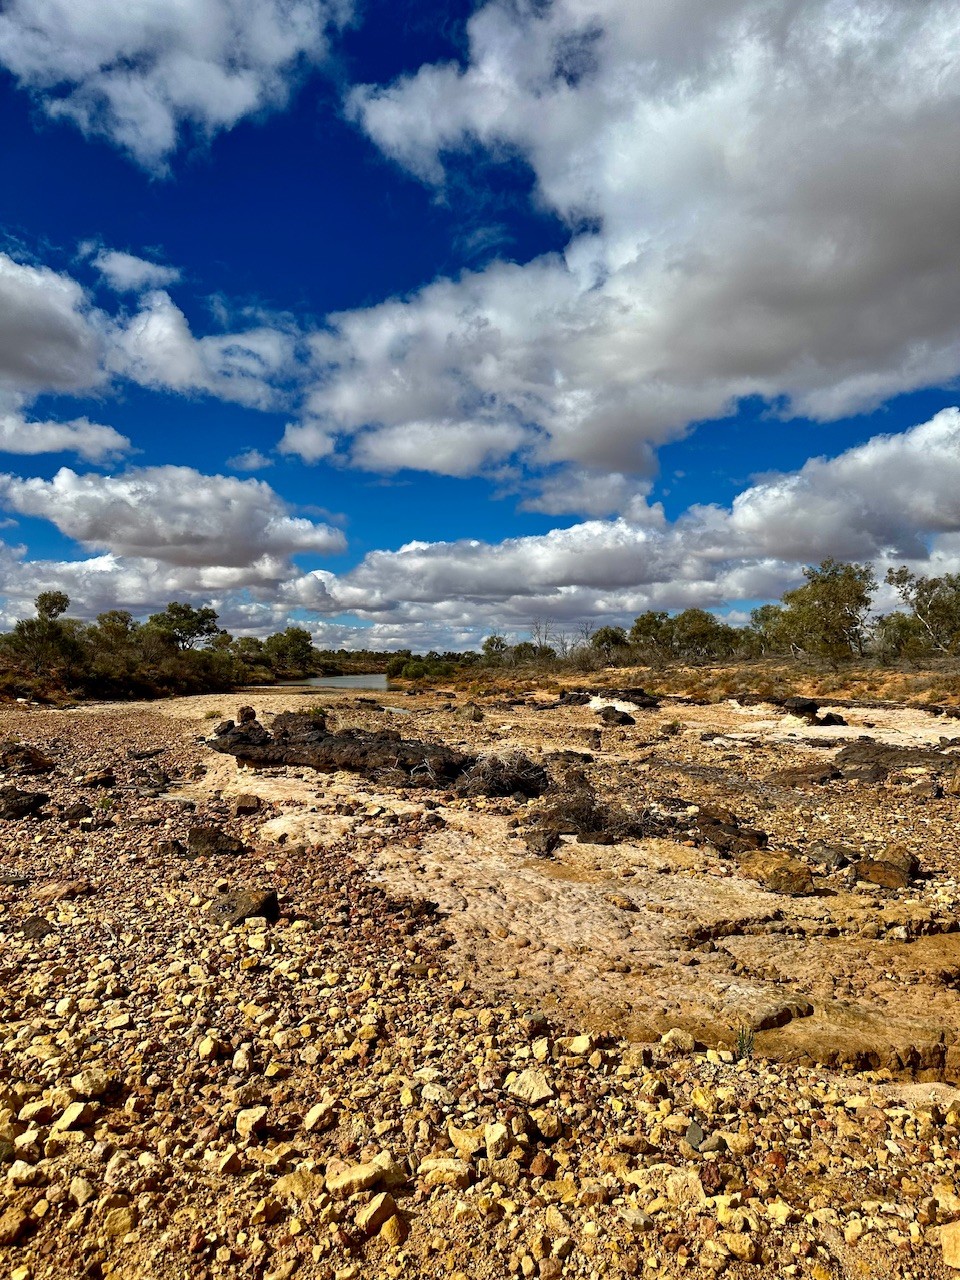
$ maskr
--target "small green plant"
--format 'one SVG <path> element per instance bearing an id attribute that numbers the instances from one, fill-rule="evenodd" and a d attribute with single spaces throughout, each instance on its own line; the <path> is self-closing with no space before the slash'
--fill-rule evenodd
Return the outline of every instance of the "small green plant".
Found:
<path id="1" fill-rule="evenodd" d="M 660 735 L 664 737 L 671 737 L 679 735 L 681 733 L 683 726 L 681 722 L 676 720 L 670 720 L 662 723 L 659 727 Z"/>
<path id="2" fill-rule="evenodd" d="M 114 800 L 110 797 L 105 795 L 98 798 L 95 804 L 96 809 L 103 813 L 108 813 L 114 808 Z"/>
<path id="3" fill-rule="evenodd" d="M 752 1059 L 754 1052 L 755 1034 L 753 1030 L 744 1024 L 740 1024 L 736 1029 L 736 1037 L 734 1050 L 736 1059 L 739 1061 Z"/>
<path id="4" fill-rule="evenodd" d="M 222 719 L 222 712 L 218 709 L 209 709 L 204 714 L 203 718 L 206 720 L 218 720 Z"/>

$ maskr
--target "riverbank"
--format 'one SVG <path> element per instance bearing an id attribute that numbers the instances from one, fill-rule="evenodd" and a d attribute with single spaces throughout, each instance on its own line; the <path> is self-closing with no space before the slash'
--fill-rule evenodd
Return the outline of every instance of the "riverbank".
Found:
<path id="1" fill-rule="evenodd" d="M 123 707 L 4 710 L 3 736 L 28 744 L 46 760 L 6 753 L 4 786 L 46 795 L 35 816 L 0 821 L 0 1153 L 9 1174 L 0 1213 L 0 1251 L 35 1280 L 61 1275 L 554 1276 L 677 1274 L 946 1277 L 957 1200 L 959 1109 L 956 1079 L 957 866 L 953 752 L 943 718 L 905 709 L 846 713 L 847 725 L 811 723 L 768 705 L 640 709 L 622 698 L 557 705 L 556 696 L 359 695 L 331 690 L 318 697 L 334 730 L 401 733 L 475 754 L 517 749 L 544 763 L 566 796 L 588 784 L 607 819 L 614 805 L 658 829 L 604 844 L 560 832 L 550 853 L 536 852 L 548 801 L 478 798 L 287 766 L 253 772 L 202 741 L 237 708 L 222 695 Z M 907 753 L 880 780 L 823 768 L 864 736 Z M 898 843 L 921 864 L 899 889 L 859 877 L 882 863 Z M 303 697 L 276 690 L 259 694 L 254 708 L 264 726 Z"/>

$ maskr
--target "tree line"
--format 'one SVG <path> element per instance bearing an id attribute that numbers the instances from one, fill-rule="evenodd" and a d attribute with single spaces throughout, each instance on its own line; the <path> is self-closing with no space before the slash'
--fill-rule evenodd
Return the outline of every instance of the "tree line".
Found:
<path id="1" fill-rule="evenodd" d="M 36 616 L 17 620 L 11 633 L 0 636 L 0 692 L 12 695 L 42 695 L 59 690 L 85 696 L 119 699 L 224 690 L 247 684 L 262 684 L 354 670 L 383 670 L 386 655 L 364 652 L 352 653 L 317 650 L 307 629 L 293 625 L 264 639 L 248 636 L 234 637 L 219 625 L 218 614 L 211 606 L 195 606 L 175 600 L 142 623 L 126 610 L 110 610 L 99 614 L 92 624 L 64 616 L 71 601 L 63 591 L 40 592 L 35 601 Z"/>
<path id="2" fill-rule="evenodd" d="M 583 627 L 573 640 L 538 623 L 530 640 L 511 646 L 502 635 L 492 634 L 482 643 L 483 658 L 488 665 L 532 665 L 550 663 L 585 668 L 600 665 L 637 663 L 655 665 L 782 657 L 837 665 L 857 660 L 872 660 L 884 664 L 919 664 L 960 657 L 960 575 L 921 576 L 904 567 L 888 570 L 884 582 L 896 591 L 903 608 L 881 615 L 872 608 L 879 585 L 871 565 L 829 559 L 803 570 L 804 584 L 783 594 L 779 603 L 768 603 L 753 609 L 748 626 L 734 626 L 702 608 L 689 608 L 671 616 L 667 611 L 645 611 L 628 628 L 610 625 Z"/>
<path id="3" fill-rule="evenodd" d="M 870 565 L 828 559 L 804 570 L 804 584 L 753 610 L 748 626 L 734 626 L 702 608 L 643 612 L 628 629 L 618 625 L 585 626 L 573 637 L 545 622 L 534 622 L 530 638 L 512 645 L 497 632 L 484 639 L 480 652 L 336 651 L 316 649 L 306 628 L 292 625 L 263 639 L 250 636 L 233 637 L 220 626 L 215 608 L 174 601 L 141 623 L 125 610 L 104 611 L 91 623 L 65 617 L 70 601 L 62 590 L 43 591 L 35 600 L 36 616 L 17 620 L 11 633 L 0 635 L 0 695 L 37 695 L 59 690 L 79 695 L 118 699 L 213 691 L 324 674 L 379 671 L 403 679 L 443 678 L 472 667 L 569 667 L 575 669 L 630 663 L 659 666 L 783 657 L 838 665 L 855 660 L 917 665 L 960 658 L 960 575 L 920 576 L 905 567 L 889 570 L 884 581 L 896 592 L 903 608 L 882 615 L 872 608 L 879 584 Z"/>

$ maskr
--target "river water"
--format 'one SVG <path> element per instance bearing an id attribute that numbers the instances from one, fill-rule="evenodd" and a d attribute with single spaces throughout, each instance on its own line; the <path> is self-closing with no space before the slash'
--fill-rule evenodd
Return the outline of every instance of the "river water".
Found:
<path id="1" fill-rule="evenodd" d="M 383 674 L 368 673 L 364 674 L 337 676 L 318 676 L 307 679 L 299 683 L 310 686 L 336 688 L 384 691 L 388 689 L 387 676 Z"/>

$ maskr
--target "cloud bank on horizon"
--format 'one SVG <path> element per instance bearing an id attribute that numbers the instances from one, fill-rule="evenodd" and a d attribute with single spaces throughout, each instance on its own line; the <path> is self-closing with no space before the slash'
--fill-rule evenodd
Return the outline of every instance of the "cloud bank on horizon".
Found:
<path id="1" fill-rule="evenodd" d="M 263 629 L 307 619 L 322 643 L 457 648 L 497 628 L 521 634 L 532 620 L 627 619 L 644 608 L 741 608 L 796 583 L 801 565 L 832 555 L 939 571 L 960 569 L 960 411 L 895 422 L 881 416 L 898 396 L 955 385 L 960 369 L 960 168 L 960 11 L 950 3 L 726 0 L 708 7 L 690 0 L 554 0 L 550 5 L 491 0 L 470 17 L 460 60 L 425 63 L 387 83 L 354 82 L 342 106 L 357 135 L 380 150 L 384 185 L 416 179 L 443 201 L 467 200 L 474 160 L 528 165 L 534 202 L 566 228 L 565 248 L 431 278 L 412 291 L 330 311 L 320 289 L 308 308 L 229 299 L 228 274 L 204 310 L 189 297 L 189 272 L 148 245 L 82 242 L 70 262 L 15 250 L 0 254 L 0 451 L 23 459 L 73 455 L 51 475 L 0 474 L 0 509 L 15 520 L 45 520 L 78 549 L 72 558 L 45 558 L 10 540 L 0 553 L 9 617 L 48 584 L 62 585 L 85 614 L 117 605 L 145 613 L 177 595 L 214 600 L 229 627 Z M 12 3 L 0 17 L 0 60 L 48 113 L 112 144 L 177 183 L 177 145 L 286 107 L 309 69 L 325 65 L 351 10 L 318 0 L 190 0 L 175 10 L 151 0 L 97 23 L 93 6 Z M 519 513 L 575 520 L 531 533 L 420 540 L 418 496 L 411 492 L 398 549 L 372 549 L 361 509 L 351 514 L 351 538 L 363 551 L 349 568 L 300 565 L 347 552 L 345 536 L 284 491 L 297 485 L 337 508 L 339 484 L 350 474 L 428 476 L 451 486 L 479 477 Z M 669 520 L 656 492 L 659 452 L 695 439 L 698 423 L 737 420 L 749 400 L 762 402 L 777 431 L 807 433 L 807 462 L 741 485 L 734 501 L 711 499 L 708 476 L 687 509 Z M 246 474 L 274 466 L 275 484 L 198 470 L 190 456 L 140 465 L 135 454 L 151 444 L 99 421 L 122 396 L 147 393 L 285 421 L 286 427 L 223 451 L 221 465 Z M 859 442 L 831 455 L 827 424 L 860 417 Z"/>

